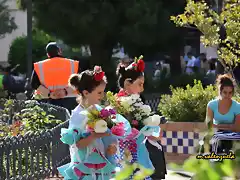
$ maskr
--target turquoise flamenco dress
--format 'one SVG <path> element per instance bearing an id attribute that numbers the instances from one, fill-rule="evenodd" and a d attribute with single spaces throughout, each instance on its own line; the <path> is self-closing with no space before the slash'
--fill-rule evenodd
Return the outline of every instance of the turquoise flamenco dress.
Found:
<path id="1" fill-rule="evenodd" d="M 63 166 L 58 168 L 59 171 L 64 178 L 64 179 L 69 180 L 80 180 L 78 179 L 85 180 L 108 180 L 112 178 L 115 172 L 116 167 L 113 161 L 111 162 L 112 159 L 108 160 L 106 156 L 104 154 L 103 143 L 101 139 L 98 139 L 89 147 L 81 149 L 76 149 L 75 142 L 89 135 L 89 133 L 81 133 L 80 129 L 62 129 L 62 133 L 61 131 L 62 136 L 61 141 L 71 146 L 71 162 Z"/>
<path id="2" fill-rule="evenodd" d="M 108 180 L 114 177 L 116 165 L 113 156 L 109 156 L 105 155 L 106 150 L 109 144 L 117 142 L 115 137 L 111 136 L 97 139 L 89 146 L 85 148 L 78 149 L 76 146 L 76 142 L 78 142 L 81 138 L 85 138 L 91 134 L 85 130 L 87 120 L 86 111 L 79 106 L 72 112 L 72 117 L 70 118 L 69 125 L 69 129 L 63 128 L 61 130 L 61 141 L 66 144 L 70 145 L 70 150 L 71 162 L 62 166 L 58 168 L 58 170 L 65 180 Z"/>
<path id="3" fill-rule="evenodd" d="M 124 153 L 127 148 L 130 151 L 132 158 L 130 161 L 131 164 L 137 163 L 139 165 L 145 169 L 143 170 L 149 170 L 153 173 L 155 170 L 155 168 L 152 163 L 150 157 L 149 152 L 147 148 L 145 143 L 147 140 L 146 136 L 153 136 L 157 137 L 159 136 L 160 128 L 159 126 L 145 126 L 139 131 L 133 130 L 131 134 L 125 139 L 120 139 L 119 141 L 120 153 L 119 155 L 115 155 L 115 159 L 117 159 L 117 162 L 124 160 Z M 129 179 L 133 179 L 133 176 L 140 169 L 136 169 L 133 175 L 132 174 Z M 123 168 L 122 164 L 118 162 L 117 166 L 120 168 Z M 152 178 L 148 176 L 143 180 L 151 180 Z M 158 145 L 154 143 L 155 146 L 159 146 Z M 139 168 L 142 170 L 144 169 Z"/>
<path id="4" fill-rule="evenodd" d="M 109 180 L 114 177 L 117 164 L 116 159 L 112 156 L 105 154 L 107 147 L 111 144 L 118 144 L 118 138 L 123 138 L 113 135 L 97 139 L 92 144 L 85 148 L 78 149 L 76 146 L 76 142 L 77 142 L 82 138 L 84 138 L 90 135 L 90 133 L 86 131 L 86 125 L 88 120 L 87 117 L 87 111 L 78 106 L 72 111 L 72 115 L 69 121 L 69 129 L 63 128 L 61 130 L 61 141 L 66 144 L 70 145 L 70 150 L 71 162 L 58 168 L 58 170 L 65 180 Z M 125 132 L 124 136 L 130 135 L 130 125 L 126 119 L 121 116 L 122 115 L 117 114 L 117 118 L 119 122 L 123 122 L 125 124 L 124 128 L 126 132 Z M 98 110 L 101 110 L 101 106 L 95 105 Z M 110 130 L 107 131 L 110 132 Z"/>
<path id="5" fill-rule="evenodd" d="M 126 149 L 130 151 L 132 158 L 130 162 L 132 164 L 136 163 L 143 167 L 144 168 L 149 170 L 153 172 L 155 171 L 155 168 L 152 163 L 150 157 L 149 152 L 147 148 L 145 143 L 147 140 L 150 142 L 147 138 L 147 136 L 153 136 L 158 137 L 160 134 L 160 127 L 158 126 L 145 126 L 139 130 L 132 128 L 131 133 L 125 139 L 121 139 L 119 140 L 119 144 L 120 154 L 115 156 L 116 160 L 121 162 L 124 158 L 124 153 Z M 127 96 L 127 94 L 123 91 L 118 92 L 118 97 Z M 158 144 L 151 141 L 151 144 L 152 144 L 158 148 L 160 148 Z M 118 162 L 117 167 L 123 168 L 122 164 Z M 136 169 L 134 173 L 129 179 L 133 179 L 133 175 L 140 169 Z M 151 180 L 152 178 L 148 176 L 143 180 Z"/>

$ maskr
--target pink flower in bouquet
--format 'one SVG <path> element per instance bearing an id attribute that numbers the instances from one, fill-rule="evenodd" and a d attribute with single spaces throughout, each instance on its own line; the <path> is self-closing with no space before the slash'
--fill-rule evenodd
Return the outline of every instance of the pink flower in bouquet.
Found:
<path id="1" fill-rule="evenodd" d="M 138 126 L 138 121 L 136 120 L 132 120 L 132 125 L 137 126 Z"/>
<path id="2" fill-rule="evenodd" d="M 112 115 L 116 115 L 116 111 L 113 109 L 109 109 L 109 113 Z"/>
<path id="3" fill-rule="evenodd" d="M 119 136 L 123 136 L 125 132 L 124 128 L 124 124 L 122 123 L 118 123 L 118 124 L 112 127 L 111 130 L 112 134 Z"/>
<path id="4" fill-rule="evenodd" d="M 100 117 L 102 118 L 106 118 L 110 116 L 111 115 L 109 111 L 106 109 L 102 109 L 100 112 Z"/>
<path id="5" fill-rule="evenodd" d="M 127 137 L 127 139 L 131 139 L 135 138 L 138 134 L 139 132 L 136 128 L 132 128 L 131 135 L 130 133 Z"/>
<path id="6" fill-rule="evenodd" d="M 87 126 L 87 131 L 90 132 L 94 132 L 94 128 L 93 128 L 89 126 Z"/>

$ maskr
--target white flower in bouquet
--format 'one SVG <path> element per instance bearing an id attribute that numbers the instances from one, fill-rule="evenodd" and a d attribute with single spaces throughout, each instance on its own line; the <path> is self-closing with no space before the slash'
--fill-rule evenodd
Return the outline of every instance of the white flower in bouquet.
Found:
<path id="1" fill-rule="evenodd" d="M 141 114 L 140 113 L 136 113 L 135 115 L 134 113 L 134 117 L 138 120 L 141 120 L 142 118 Z"/>
<path id="2" fill-rule="evenodd" d="M 124 101 L 125 102 L 121 102 L 121 105 L 124 109 L 129 110 L 131 107 L 128 103 Z"/>
<path id="3" fill-rule="evenodd" d="M 154 115 L 149 117 L 144 120 L 144 124 L 148 126 L 159 126 L 160 122 L 160 118 L 162 118 L 158 115 Z"/>
<path id="4" fill-rule="evenodd" d="M 151 112 L 151 107 L 148 105 L 144 105 L 141 107 L 143 112 L 144 112 L 144 115 L 149 116 Z"/>
<path id="5" fill-rule="evenodd" d="M 105 133 L 107 131 L 108 127 L 107 126 L 107 122 L 103 120 L 100 120 L 96 122 L 94 127 L 94 131 L 97 133 Z"/>
<path id="6" fill-rule="evenodd" d="M 140 108 L 144 105 L 143 102 L 138 102 L 134 104 L 134 106 Z"/>
<path id="7" fill-rule="evenodd" d="M 134 102 L 130 96 L 126 97 L 120 97 L 120 101 L 122 105 L 124 104 L 128 104 L 130 107 Z"/>
<path id="8" fill-rule="evenodd" d="M 131 112 L 133 112 L 137 109 L 133 106 L 129 106 L 131 107 L 128 107 L 128 110 Z"/>
<path id="9" fill-rule="evenodd" d="M 132 101 L 135 102 L 142 100 L 140 99 L 140 95 L 138 94 L 132 94 L 131 97 Z"/>

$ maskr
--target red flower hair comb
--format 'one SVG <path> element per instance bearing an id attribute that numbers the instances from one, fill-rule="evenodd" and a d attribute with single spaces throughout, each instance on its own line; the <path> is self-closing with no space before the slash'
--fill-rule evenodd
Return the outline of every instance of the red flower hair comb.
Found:
<path id="1" fill-rule="evenodd" d="M 105 72 L 103 72 L 101 66 L 95 66 L 94 69 L 94 78 L 96 81 L 100 81 L 103 80 L 104 76 L 105 76 Z"/>
<path id="2" fill-rule="evenodd" d="M 140 72 L 144 72 L 145 66 L 145 64 L 143 60 L 143 56 L 142 55 L 138 58 L 135 58 L 135 62 L 132 66 L 134 67 L 136 71 Z"/>

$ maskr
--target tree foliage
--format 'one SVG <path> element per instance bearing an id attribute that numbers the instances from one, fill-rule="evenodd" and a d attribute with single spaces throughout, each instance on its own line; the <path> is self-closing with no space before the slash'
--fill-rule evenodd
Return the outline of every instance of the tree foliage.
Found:
<path id="1" fill-rule="evenodd" d="M 25 73 L 27 70 L 27 36 L 23 35 L 14 39 L 10 46 L 10 48 L 8 56 L 8 62 L 13 66 L 20 64 L 19 71 L 23 73 Z M 33 48 L 32 52 L 33 56 L 33 62 L 36 62 L 44 59 L 45 57 L 46 59 L 46 53 L 45 48 L 47 43 L 54 40 L 54 38 L 53 38 L 44 32 L 40 30 L 36 29 L 34 29 L 32 33 L 32 42 Z"/>
<path id="2" fill-rule="evenodd" d="M 0 0 L 0 39 L 5 37 L 5 34 L 10 33 L 17 28 L 17 25 L 15 24 L 14 17 L 11 16 L 9 8 L 7 4 L 6 5 L 7 0 Z"/>
<path id="3" fill-rule="evenodd" d="M 156 0 L 141 0 L 137 1 L 133 0 L 123 1 L 118 0 L 116 1 L 101 1 L 97 0 L 93 1 L 81 0 L 70 1 L 62 0 L 55 1 L 43 0 L 33 0 L 33 13 L 35 21 L 35 25 L 50 34 L 54 34 L 58 38 L 62 40 L 73 47 L 78 47 L 81 45 L 89 45 L 91 50 L 92 58 L 92 64 L 96 64 L 105 65 L 109 68 L 109 63 L 113 47 L 120 42 L 131 55 L 138 55 L 144 53 L 148 46 L 156 51 L 156 47 L 163 48 L 177 36 L 173 36 L 178 30 L 169 21 L 169 15 L 182 8 L 183 8 L 183 1 L 176 2 L 175 6 L 170 5 L 170 3 Z M 21 7 L 26 8 L 26 0 L 18 0 L 18 3 Z"/>
<path id="4" fill-rule="evenodd" d="M 201 42 L 206 46 L 215 46 L 219 47 L 218 53 L 219 59 L 225 68 L 228 66 L 233 67 L 236 63 L 240 61 L 239 57 L 240 53 L 239 45 L 240 41 L 240 32 L 239 28 L 240 20 L 240 0 L 227 0 L 223 1 L 224 3 L 223 7 L 219 13 L 210 8 L 208 4 L 204 1 L 199 1 L 195 2 L 194 0 L 188 0 L 185 9 L 184 13 L 177 16 L 172 16 L 171 19 L 179 26 L 194 26 L 202 32 Z"/>

